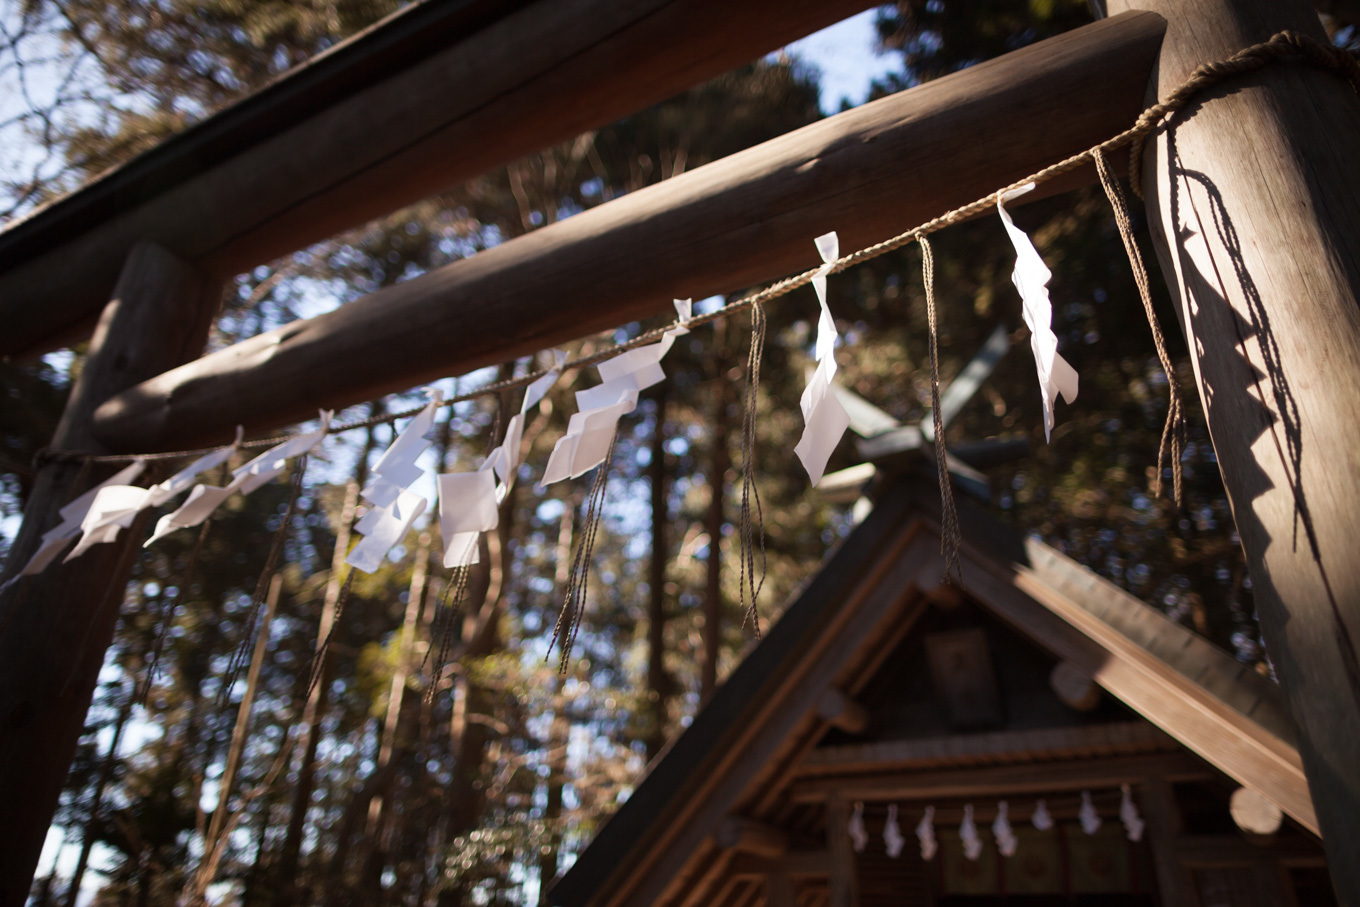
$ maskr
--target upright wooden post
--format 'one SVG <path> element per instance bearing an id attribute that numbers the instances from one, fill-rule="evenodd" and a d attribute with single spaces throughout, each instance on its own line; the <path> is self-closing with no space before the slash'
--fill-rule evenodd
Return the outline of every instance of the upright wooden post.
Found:
<path id="1" fill-rule="evenodd" d="M 797 900 L 797 887 L 793 878 L 785 873 L 776 872 L 767 874 L 764 883 L 765 896 L 769 907 L 795 907 Z"/>
<path id="2" fill-rule="evenodd" d="M 840 796 L 833 796 L 827 800 L 825 815 L 827 843 L 831 858 L 831 865 L 829 881 L 830 893 L 830 907 L 855 907 L 858 903 L 856 858 L 848 831 L 848 824 L 851 812 L 848 802 Z"/>
<path id="3" fill-rule="evenodd" d="M 204 859 L 204 864 L 215 865 L 216 861 L 211 851 L 222 843 L 220 839 L 228 817 L 228 807 L 232 789 L 249 733 L 252 707 L 257 690 L 259 677 L 268 646 L 270 627 L 275 614 L 282 587 L 282 575 L 276 572 L 270 580 L 263 619 L 257 633 L 243 698 L 238 706 L 238 713 L 223 772 L 219 780 L 218 804 L 213 814 L 206 839 L 209 850 Z M 215 873 L 210 872 L 208 878 L 201 883 L 205 888 Z"/>
<path id="4" fill-rule="evenodd" d="M 1192 907 L 1199 902 L 1190 872 L 1181 864 L 1176 850 L 1178 841 L 1183 832 L 1181 816 L 1172 786 L 1162 777 L 1152 777 L 1138 788 L 1139 798 L 1147 821 L 1154 868 L 1163 907 Z"/>
<path id="5" fill-rule="evenodd" d="M 115 543 L 96 546 L 71 565 L 52 563 L 43 574 L 23 578 L 0 594 L 0 799 L 5 817 L 0 826 L 0 907 L 23 904 L 88 710 L 106 649 L 111 643 L 125 585 L 141 539 L 138 523 Z M 51 443 L 55 448 L 102 452 L 89 430 L 91 412 L 109 396 L 201 354 L 219 297 L 221 286 L 152 243 L 141 243 L 132 250 L 91 342 L 88 357 Z M 40 468 L 18 535 L 5 566 L 5 577 L 19 572 L 35 550 L 41 535 L 59 521 L 57 511 L 75 495 L 113 471 L 102 467 L 83 469 L 76 463 L 54 462 Z"/>
<path id="6" fill-rule="evenodd" d="M 298 871 L 305 825 L 313 791 L 322 720 L 328 704 L 331 663 L 326 645 L 335 623 L 347 568 L 345 564 L 359 500 L 359 493 L 364 481 L 373 435 L 370 427 L 369 440 L 360 456 L 356 477 L 348 483 L 336 535 L 331 569 L 325 593 L 315 646 L 321 658 L 320 679 L 308 689 L 301 724 L 303 728 L 299 749 L 301 756 L 291 795 L 291 808 L 276 872 L 272 903 L 278 907 L 306 900 L 307 886 Z"/>
<path id="7" fill-rule="evenodd" d="M 1300 747 L 1340 903 L 1360 905 L 1360 862 L 1353 858 L 1360 820 L 1360 556 L 1360 250 L 1360 97 L 1336 74 L 1280 63 L 1207 90 L 1145 149 L 1143 174 L 1149 220 L 1165 278 L 1171 285 L 1193 357 L 1197 384 L 1249 567 L 1264 637 L 1298 726 Z M 1162 99 L 1201 62 L 1218 60 L 1287 28 L 1326 43 L 1316 15 L 1306 0 L 1110 0 L 1111 13 L 1137 8 L 1158 12 L 1169 21 L 1152 90 Z"/>

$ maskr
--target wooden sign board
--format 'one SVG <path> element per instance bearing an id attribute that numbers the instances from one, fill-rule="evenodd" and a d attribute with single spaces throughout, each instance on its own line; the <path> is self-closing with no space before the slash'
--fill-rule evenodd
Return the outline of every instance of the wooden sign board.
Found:
<path id="1" fill-rule="evenodd" d="M 927 634 L 925 643 L 933 684 L 938 698 L 945 709 L 951 726 L 958 729 L 999 727 L 1004 720 L 1001 698 L 985 634 L 981 627 L 955 631 Z"/>

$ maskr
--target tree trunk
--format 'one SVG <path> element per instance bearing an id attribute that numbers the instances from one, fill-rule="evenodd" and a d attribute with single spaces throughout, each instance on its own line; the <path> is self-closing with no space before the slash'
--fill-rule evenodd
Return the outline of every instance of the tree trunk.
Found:
<path id="1" fill-rule="evenodd" d="M 218 802 L 207 837 L 207 847 L 216 847 L 227 819 L 229 799 L 249 735 L 251 711 L 257 690 L 259 677 L 269 640 L 269 628 L 274 617 L 282 587 L 282 576 L 276 573 L 270 580 L 263 617 L 257 633 L 245 689 L 241 700 L 224 770 L 219 780 Z"/>
<path id="2" fill-rule="evenodd" d="M 364 868 L 360 884 L 367 903 L 376 904 L 381 896 L 382 872 L 388 861 L 393 830 L 391 826 L 395 783 L 412 750 L 415 737 L 412 726 L 418 717 L 418 703 L 407 688 L 414 642 L 424 608 L 425 592 L 432 549 L 430 533 L 423 532 L 415 556 L 406 610 L 398 638 L 398 659 L 390 687 L 377 764 L 374 770 L 386 779 L 370 803 L 365 838 Z M 389 764 L 393 770 L 386 773 Z"/>
<path id="3" fill-rule="evenodd" d="M 667 547 L 666 536 L 667 514 L 667 471 L 665 459 L 665 425 L 668 394 L 664 382 L 655 394 L 655 423 L 650 450 L 651 458 L 648 471 L 651 489 L 651 537 L 652 545 L 649 568 L 649 586 L 648 637 L 649 645 L 648 682 L 649 699 L 645 739 L 647 758 L 651 761 L 664 746 L 672 682 L 665 669 L 666 581 Z"/>
<path id="4" fill-rule="evenodd" d="M 112 778 L 122 734 L 131 713 L 135 698 L 135 686 L 129 692 L 117 715 L 112 740 L 102 765 L 92 796 L 90 810 L 82 833 L 81 848 L 65 901 L 65 907 L 75 907 L 88 861 L 94 842 L 94 834 L 106 787 Z"/>
<path id="5" fill-rule="evenodd" d="M 734 385 L 721 373 L 727 358 L 720 346 L 726 334 L 724 318 L 715 323 L 715 360 L 719 372 L 714 383 L 714 407 L 710 422 L 711 443 L 709 476 L 710 498 L 706 529 L 709 539 L 705 598 L 703 608 L 703 654 L 700 690 L 700 702 L 706 703 L 716 688 L 718 676 L 718 663 L 721 652 L 723 600 L 721 578 L 721 548 L 722 530 L 725 520 L 725 478 L 731 466 L 729 448 L 730 417 L 729 413 Z"/>
<path id="6" fill-rule="evenodd" d="M 447 795 L 446 828 L 448 842 L 476 828 L 486 799 L 481 777 L 486 763 L 487 748 L 494 734 L 488 722 L 473 720 L 473 716 L 494 716 L 495 696 L 463 670 L 455 676 L 455 701 L 449 729 L 453 752 L 453 772 Z M 481 602 L 478 607 L 468 606 L 465 610 L 459 656 L 465 668 L 468 659 L 485 657 L 498 651 L 504 645 L 499 633 L 499 617 L 510 565 L 510 541 L 513 535 L 518 486 L 512 486 L 500 508 L 499 526 L 494 533 L 483 534 L 488 546 L 483 580 L 469 584 L 468 602 Z M 451 884 L 441 895 L 440 903 L 464 903 L 469 892 L 460 884 Z M 508 377 L 508 371 L 502 367 L 500 378 Z"/>
<path id="7" fill-rule="evenodd" d="M 1353 859 L 1360 828 L 1360 561 L 1355 555 L 1360 527 L 1360 245 L 1360 99 L 1338 75 L 1281 62 L 1207 90 L 1145 148 L 1143 180 L 1153 238 L 1193 355 L 1197 384 L 1251 574 L 1263 635 L 1299 730 L 1299 746 L 1341 904 L 1360 904 L 1360 862 Z M 1146 8 L 1166 16 L 1169 25 L 1152 89 L 1162 99 L 1200 63 L 1217 60 L 1286 28 L 1326 43 L 1316 15 L 1304 0 L 1111 0 L 1111 10 Z"/>
<path id="8" fill-rule="evenodd" d="M 30 883 L 79 738 L 107 648 L 112 640 L 124 589 L 142 537 L 143 520 L 138 520 L 114 542 L 97 546 L 71 565 L 53 563 L 41 574 L 22 578 L 0 593 L 0 612 L 6 624 L 0 639 L 0 749 L 0 803 L 4 803 L 6 820 L 0 824 L 0 907 L 22 904 L 28 897 Z M 111 301 L 106 305 L 87 358 L 52 441 L 53 447 L 103 453 L 89 429 L 92 411 L 109 396 L 200 354 L 220 295 L 220 286 L 156 245 L 141 243 L 129 254 Z M 39 469 L 22 524 L 5 566 L 5 575 L 17 574 L 37 548 L 42 534 L 59 522 L 58 510 L 113 469 L 56 461 Z"/>
<path id="9" fill-rule="evenodd" d="M 321 733 L 321 724 L 329 699 L 331 658 L 328 651 L 323 657 L 320 682 L 308 694 L 302 719 L 304 730 L 300 748 L 302 755 L 294 788 L 288 822 L 278 864 L 274 904 L 283 907 L 304 901 L 306 887 L 299 873 L 302 837 L 315 783 L 316 760 Z M 356 465 L 354 478 L 348 483 L 337 529 L 330 575 L 328 579 L 316 644 L 318 650 L 326 641 L 334 625 L 346 568 L 344 561 L 347 555 L 361 489 L 366 480 L 369 457 L 376 443 L 375 430 L 370 428 Z"/>
<path id="10" fill-rule="evenodd" d="M 554 679 L 553 716 L 549 731 L 548 748 L 549 773 L 544 818 L 546 845 L 539 862 L 539 907 L 548 907 L 547 891 L 558 870 L 558 861 L 562 837 L 561 820 L 566 773 L 570 726 L 566 713 L 563 676 L 559 673 Z M 554 581 L 554 590 L 564 589 L 568 580 L 577 503 L 573 498 L 564 507 L 559 528 Z"/>

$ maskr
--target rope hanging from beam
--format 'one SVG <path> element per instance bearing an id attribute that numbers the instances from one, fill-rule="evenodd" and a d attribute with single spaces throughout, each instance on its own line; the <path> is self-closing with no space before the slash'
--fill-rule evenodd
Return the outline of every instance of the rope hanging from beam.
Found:
<path id="1" fill-rule="evenodd" d="M 986 212 L 1000 196 L 1028 184 L 1042 184 L 1126 146 L 1130 146 L 1130 183 L 1141 198 L 1140 172 L 1143 143 L 1176 113 L 1186 108 L 1205 90 L 1221 82 L 1278 63 L 1296 63 L 1332 72 L 1346 79 L 1360 93 L 1360 65 L 1349 53 L 1287 30 L 1262 43 L 1244 49 L 1224 60 L 1201 65 L 1163 102 L 1146 109 L 1128 129 L 1096 145 L 888 239 L 835 259 L 824 273 L 836 273 L 887 254 L 942 229 Z M 685 321 L 686 326 L 696 327 L 787 295 L 806 285 L 823 269 L 819 267 L 779 280 L 758 291 Z M 156 453 L 99 455 L 79 451 L 44 448 L 35 456 L 35 463 L 70 461 L 113 463 L 183 459 L 218 450 L 219 446 Z M 566 361 L 561 370 L 578 369 L 599 364 L 625 352 L 658 341 L 666 332 L 682 325 L 678 320 L 630 339 Z M 542 368 L 518 377 L 499 380 L 443 401 L 445 407 L 529 386 L 552 371 Z M 338 434 L 414 416 L 424 407 L 413 408 L 329 426 L 327 434 Z M 291 433 L 240 443 L 242 449 L 266 448 L 291 438 Z"/>
<path id="2" fill-rule="evenodd" d="M 886 240 L 838 258 L 830 265 L 829 273 L 836 273 L 896 250 L 944 228 L 979 215 L 994 205 L 998 196 L 1030 183 L 1041 184 L 1128 145 L 1130 149 L 1130 183 L 1141 198 L 1140 172 L 1143 143 L 1172 116 L 1187 107 L 1207 89 L 1230 78 L 1253 72 L 1273 63 L 1296 63 L 1328 71 L 1343 77 L 1360 93 L 1360 64 L 1345 51 L 1315 41 L 1295 32 L 1276 33 L 1269 41 L 1253 45 L 1224 60 L 1200 65 L 1166 100 L 1145 110 L 1130 128 L 1094 146 Z M 692 328 L 784 296 L 808 284 L 822 268 L 814 268 L 786 278 L 707 313 L 695 316 L 686 323 Z M 38 452 L 34 462 L 77 461 L 92 463 L 124 463 L 139 459 L 150 461 L 181 459 L 202 455 L 218 448 L 213 447 L 143 454 L 94 455 L 87 452 L 46 448 Z M 645 332 L 634 338 L 565 362 L 563 369 L 578 369 L 598 364 L 622 353 L 653 342 L 681 323 L 677 321 Z M 526 387 L 550 372 L 542 368 L 518 377 L 500 380 L 442 401 L 447 406 Z M 423 408 L 415 408 L 329 426 L 328 434 L 338 434 L 414 416 Z M 243 449 L 266 448 L 294 436 L 285 434 L 241 443 Z"/>

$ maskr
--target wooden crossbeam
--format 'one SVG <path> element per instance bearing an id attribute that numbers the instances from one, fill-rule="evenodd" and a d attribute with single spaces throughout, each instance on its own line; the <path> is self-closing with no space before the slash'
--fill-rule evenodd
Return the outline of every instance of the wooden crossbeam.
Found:
<path id="1" fill-rule="evenodd" d="M 1178 780 L 1208 778 L 1213 772 L 1190 754 L 1177 753 L 973 768 L 806 779 L 799 780 L 791 786 L 789 796 L 793 802 L 818 802 L 838 798 L 868 801 L 900 801 L 1031 794 L 1109 787 L 1140 783 L 1149 778 L 1162 777 Z"/>
<path id="2" fill-rule="evenodd" d="M 134 241 L 152 239 L 205 272 L 226 278 L 399 209 L 523 156 L 624 117 L 873 5 L 866 0 L 628 0 L 467 0 L 419 4 L 300 68 L 287 77 L 0 234 L 0 355 L 41 353 L 87 336 Z"/>
<path id="3" fill-rule="evenodd" d="M 253 431 L 300 421 L 322 406 L 339 407 L 481 367 L 670 309 L 670 298 L 729 292 L 817 264 L 812 236 L 836 228 L 847 251 L 879 241 L 1086 148 L 1129 126 L 1139 109 L 1163 25 L 1159 16 L 1136 14 L 1104 20 L 839 115 L 624 197 L 309 320 L 258 336 L 157 378 L 104 404 L 96 418 L 98 436 L 119 449 L 165 449 L 227 441 L 238 422 Z M 1092 180 L 1094 171 L 1084 167 L 1040 188 L 1052 192 Z"/>
<path id="4" fill-rule="evenodd" d="M 799 766 L 799 774 L 804 777 L 912 770 L 931 770 L 942 764 L 966 764 L 986 760 L 1001 762 L 1071 758 L 1096 753 L 1134 755 L 1160 751 L 1177 751 L 1179 747 L 1170 736 L 1145 720 L 950 735 L 937 737 L 822 746 L 811 751 Z"/>

